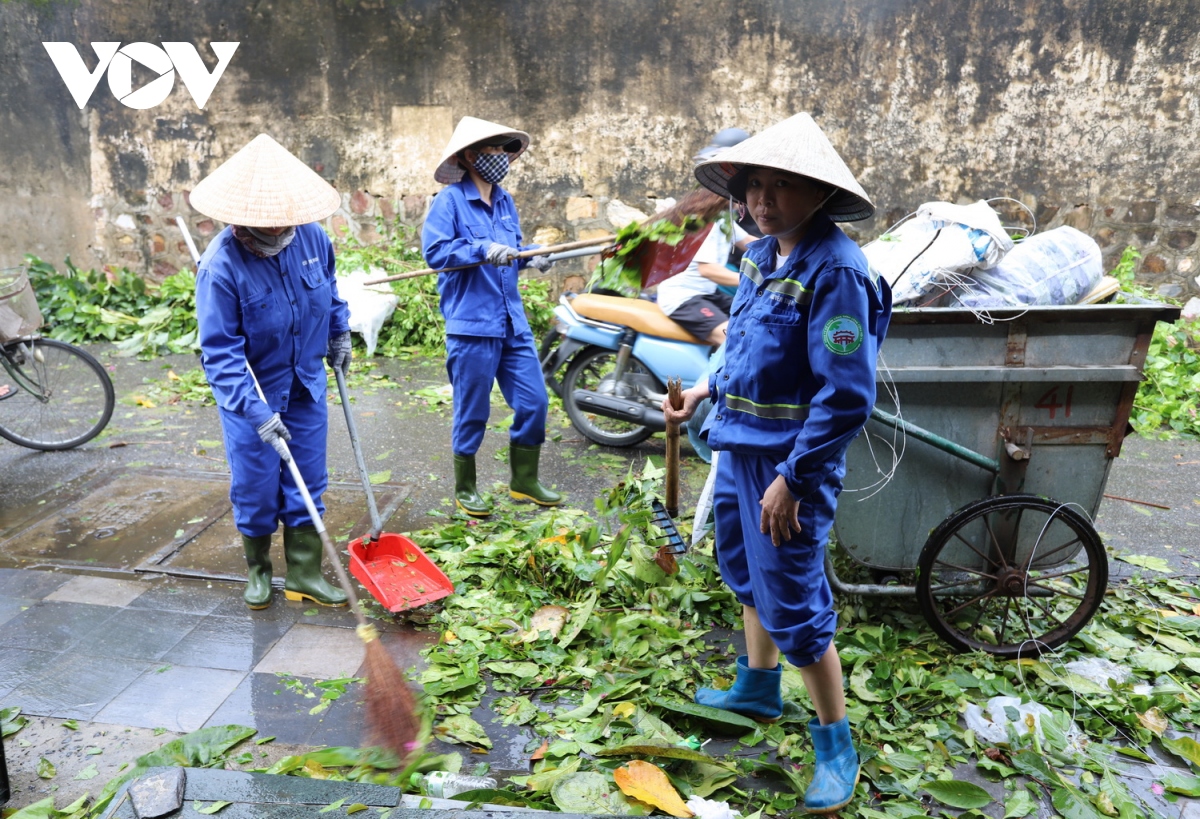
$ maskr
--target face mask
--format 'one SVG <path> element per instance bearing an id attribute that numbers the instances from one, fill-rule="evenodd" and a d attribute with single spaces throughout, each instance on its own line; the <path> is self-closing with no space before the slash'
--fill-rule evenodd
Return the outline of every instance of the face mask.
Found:
<path id="1" fill-rule="evenodd" d="M 506 151 L 501 153 L 480 153 L 473 166 L 484 181 L 490 184 L 496 184 L 505 178 L 509 169 L 509 155 Z"/>
<path id="2" fill-rule="evenodd" d="M 262 256 L 275 256 L 287 247 L 295 237 L 295 226 L 290 226 L 278 235 L 272 235 L 252 227 L 246 228 L 253 238 L 254 250 Z"/>

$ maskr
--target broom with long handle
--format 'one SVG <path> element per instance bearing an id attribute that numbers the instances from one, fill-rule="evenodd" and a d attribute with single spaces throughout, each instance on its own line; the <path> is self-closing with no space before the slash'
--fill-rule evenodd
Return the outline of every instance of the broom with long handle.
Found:
<path id="1" fill-rule="evenodd" d="M 378 638 L 378 632 L 367 620 L 348 576 L 329 537 L 313 500 L 286 443 L 280 440 L 282 457 L 287 463 L 293 480 L 301 493 L 307 510 L 320 537 L 326 555 L 335 568 L 339 584 L 346 594 L 357 622 L 356 632 L 366 645 L 366 669 L 368 680 L 366 703 L 366 726 L 377 743 L 394 752 L 403 764 L 417 749 L 421 726 L 415 699 L 404 676 Z M 194 262 L 198 265 L 200 257 L 183 217 L 177 217 L 176 222 L 184 237 Z M 260 400 L 267 403 L 257 378 L 247 361 L 247 368 Z"/>
<path id="2" fill-rule="evenodd" d="M 326 557 L 334 567 L 340 587 L 345 593 L 357 622 L 356 633 L 366 646 L 366 671 L 368 682 L 366 697 L 366 724 L 374 740 L 380 745 L 394 752 L 403 764 L 417 747 L 421 724 L 417 711 L 416 701 L 404 676 L 380 641 L 378 631 L 367 619 L 347 573 L 328 534 L 310 493 L 286 442 L 280 439 L 279 453 L 288 466 L 291 476 L 303 499 L 306 509 L 321 540 Z M 247 370 L 251 375 L 259 398 L 266 404 L 266 398 L 252 369 L 247 361 Z"/>

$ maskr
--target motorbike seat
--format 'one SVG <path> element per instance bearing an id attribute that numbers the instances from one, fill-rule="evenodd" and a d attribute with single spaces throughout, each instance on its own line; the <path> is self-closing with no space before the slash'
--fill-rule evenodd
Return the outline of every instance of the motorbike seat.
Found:
<path id="1" fill-rule="evenodd" d="M 637 332 L 661 338 L 700 345 L 708 343 L 695 337 L 668 317 L 655 303 L 641 299 L 617 297 L 586 293 L 575 296 L 570 305 L 580 316 L 629 327 Z"/>

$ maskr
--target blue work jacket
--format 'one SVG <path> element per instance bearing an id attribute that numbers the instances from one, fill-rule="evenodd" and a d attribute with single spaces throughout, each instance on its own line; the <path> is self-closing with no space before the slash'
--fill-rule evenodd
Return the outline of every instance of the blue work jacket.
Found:
<path id="1" fill-rule="evenodd" d="M 891 317 L 891 291 L 886 282 L 870 275 L 866 260 L 857 245 L 820 212 L 780 270 L 774 269 L 779 242 L 770 236 L 751 244 L 743 259 L 739 287 L 732 306 L 727 335 L 725 363 L 708 381 L 714 405 L 707 443 L 714 449 L 776 456 L 780 461 L 777 470 L 798 500 L 818 490 L 827 475 L 841 465 L 845 450 L 867 421 L 876 396 L 876 359 Z"/>
<path id="2" fill-rule="evenodd" d="M 517 287 L 518 273 L 528 260 L 518 260 L 507 265 L 491 265 L 484 261 L 489 245 L 497 243 L 524 250 L 534 246 L 521 246 L 522 234 L 516 209 L 511 195 L 497 185 L 492 186 L 492 205 L 484 203 L 472 179 L 466 178 L 448 186 L 434 198 L 422 229 L 423 256 L 431 268 L 442 268 L 475 265 L 462 270 L 439 274 L 438 283 L 441 311 L 446 321 L 446 334 L 501 338 L 506 336 L 506 317 L 511 319 L 516 334 L 529 328 Z"/>
<path id="3" fill-rule="evenodd" d="M 324 402 L 327 383 L 323 360 L 327 353 L 329 339 L 349 330 L 349 310 L 337 293 L 333 245 L 318 224 L 298 225 L 294 240 L 277 256 L 262 259 L 247 251 L 227 226 L 208 246 L 198 265 L 196 299 L 202 364 L 218 405 L 258 426 L 274 412 L 286 412 L 293 381 L 298 379 L 310 392 L 315 401 Z M 268 408 L 258 397 L 246 365 L 251 365 L 267 399 Z"/>

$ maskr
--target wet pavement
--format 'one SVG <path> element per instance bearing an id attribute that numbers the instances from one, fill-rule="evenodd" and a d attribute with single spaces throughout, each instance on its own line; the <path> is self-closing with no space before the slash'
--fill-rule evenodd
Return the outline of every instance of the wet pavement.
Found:
<path id="1" fill-rule="evenodd" d="M 227 498 L 228 478 L 216 409 L 170 402 L 154 389 L 171 371 L 183 374 L 199 366 L 192 355 L 142 362 L 104 356 L 120 398 L 111 423 L 101 437 L 74 451 L 41 454 L 0 442 L 0 671 L 0 706 L 18 706 L 35 720 L 6 744 L 15 807 L 31 803 L 55 789 L 60 805 L 89 789 L 75 774 L 95 764 L 98 784 L 107 781 L 122 763 L 202 725 L 242 724 L 276 739 L 258 750 L 253 766 L 314 746 L 359 744 L 362 722 L 358 685 L 319 714 L 311 714 L 313 682 L 361 675 L 363 655 L 349 612 L 284 601 L 278 590 L 271 608 L 250 613 L 241 598 L 245 565 Z M 355 414 L 387 531 L 403 532 L 438 524 L 450 513 L 449 404 L 438 391 L 446 382 L 440 360 L 386 361 L 351 378 Z M 1111 472 L 1108 493 L 1169 508 L 1106 499 L 1095 524 L 1112 550 L 1163 557 L 1180 573 L 1200 574 L 1200 442 L 1130 439 Z M 552 410 L 542 476 L 584 510 L 626 472 L 630 462 L 663 455 L 661 437 L 627 450 L 599 450 L 575 432 L 560 409 Z M 342 543 L 370 527 L 339 406 L 331 406 L 327 526 Z M 493 488 L 498 502 L 507 504 L 506 409 L 497 403 L 478 461 L 481 488 Z M 488 761 L 496 771 L 524 769 L 529 735 L 494 725 L 495 750 L 471 761 Z M 433 634 L 388 622 L 382 639 L 402 667 L 415 666 Z M 682 479 L 684 508 L 694 501 L 706 474 L 701 462 L 686 456 Z M 54 781 L 39 779 L 34 770 L 43 755 L 60 767 Z M 273 557 L 278 576 L 285 564 L 277 535 Z M 62 727 L 63 720 L 78 720 L 77 730 Z"/>

